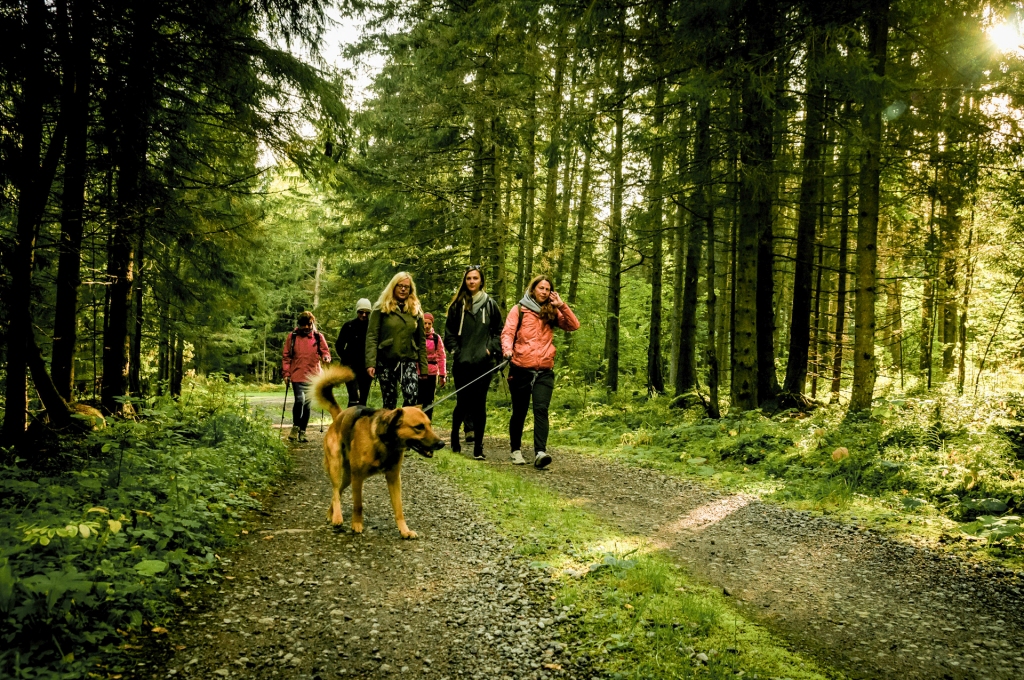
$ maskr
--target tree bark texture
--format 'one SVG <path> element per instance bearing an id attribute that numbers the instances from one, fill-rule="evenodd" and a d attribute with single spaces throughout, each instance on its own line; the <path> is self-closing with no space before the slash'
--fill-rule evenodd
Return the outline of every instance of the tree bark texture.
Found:
<path id="1" fill-rule="evenodd" d="M 20 135 L 20 161 L 15 180 L 18 193 L 14 252 L 10 264 L 10 290 L 21 292 L 7 301 L 9 323 L 5 399 L 6 407 L 3 428 L 3 441 L 9 445 L 16 444 L 24 434 L 27 411 L 27 379 L 32 318 L 30 305 L 37 225 L 50 183 L 44 183 L 44 169 L 40 165 L 43 141 L 44 75 L 44 50 L 46 43 L 46 6 L 42 0 L 28 0 L 26 11 L 26 33 L 23 54 L 26 66 L 21 96 L 15 115 Z"/>
<path id="2" fill-rule="evenodd" d="M 850 411 L 862 411 L 870 408 L 877 371 L 875 352 L 875 338 L 876 322 L 875 314 L 877 263 L 877 240 L 880 200 L 880 158 L 882 135 L 882 112 L 884 104 L 881 79 L 885 77 L 888 37 L 890 0 L 870 0 L 866 17 L 869 56 L 874 63 L 873 73 L 876 79 L 865 99 L 862 115 L 861 131 L 864 142 L 863 158 L 860 170 L 858 199 L 857 262 L 857 294 L 855 304 L 854 375 Z"/>
<path id="3" fill-rule="evenodd" d="M 792 311 L 790 317 L 789 354 L 783 390 L 799 395 L 805 388 L 809 361 L 812 295 L 816 223 L 820 208 L 823 167 L 822 153 L 824 142 L 826 104 L 824 79 L 821 73 L 821 62 L 825 53 L 824 32 L 812 29 L 808 40 L 807 87 L 803 163 L 797 224 Z"/>
<path id="4" fill-rule="evenodd" d="M 606 337 L 607 370 L 606 385 L 610 391 L 617 391 L 619 367 L 619 342 L 621 299 L 621 262 L 623 245 L 622 220 L 623 194 L 623 138 L 625 95 L 624 53 L 625 49 L 625 8 L 620 10 L 616 68 L 616 101 L 613 112 L 614 136 L 612 155 L 610 161 L 612 177 L 612 188 L 608 254 L 609 272 Z"/>
<path id="5" fill-rule="evenodd" d="M 558 47 L 557 52 L 551 103 L 550 137 L 548 146 L 545 150 L 545 199 L 542 216 L 542 260 L 541 265 L 546 273 L 554 270 L 554 240 L 557 217 L 557 200 L 558 172 L 560 157 L 560 146 L 562 94 L 566 56 L 564 47 Z"/>
<path id="6" fill-rule="evenodd" d="M 651 302 L 648 349 L 647 354 L 647 386 L 649 394 L 662 394 L 665 390 L 661 340 L 662 332 L 663 262 L 664 264 L 662 227 L 663 217 L 663 196 L 664 144 L 660 136 L 664 123 L 664 78 L 659 78 L 655 88 L 654 128 L 658 137 L 655 141 L 651 156 L 651 175 L 649 192 L 651 203 L 652 252 L 651 273 Z"/>
<path id="7" fill-rule="evenodd" d="M 103 374 L 101 386 L 101 402 L 107 413 L 118 411 L 117 398 L 125 395 L 128 366 L 128 326 L 133 278 L 133 247 L 140 230 L 145 203 L 142 197 L 149 136 L 149 120 L 154 92 L 154 78 L 152 58 L 153 6 L 149 3 L 140 3 L 133 7 L 132 33 L 128 53 L 125 58 L 125 85 L 115 105 L 113 125 L 117 136 L 114 153 L 117 170 L 117 192 L 114 208 L 114 229 L 109 243 L 107 260 L 108 302 L 103 347 Z"/>
<path id="8" fill-rule="evenodd" d="M 51 377 L 59 394 L 66 402 L 72 399 L 74 380 L 74 360 L 78 337 L 78 295 L 81 282 L 81 251 L 84 228 L 84 217 L 90 98 L 92 4 L 90 0 L 72 0 L 68 58 L 64 60 L 65 81 L 62 106 L 66 107 L 67 143 L 64 166 L 58 270 L 56 284 L 53 339 L 51 355 Z"/>
<path id="9" fill-rule="evenodd" d="M 764 366 L 764 355 L 773 353 L 771 342 L 773 330 L 771 247 L 773 144 L 773 105 L 762 94 L 768 83 L 774 81 L 774 60 L 771 55 L 775 47 L 775 0 L 748 0 L 744 8 L 747 56 L 755 68 L 744 79 L 742 87 L 741 137 L 744 141 L 740 159 L 740 219 L 737 232 L 734 364 L 731 397 L 732 408 L 738 411 L 754 409 L 760 404 L 763 383 L 774 380 L 774 366 Z M 766 298 L 767 308 L 758 312 Z M 770 376 L 761 376 L 761 371 L 768 371 Z M 768 262 L 761 261 L 767 254 Z"/>
<path id="10" fill-rule="evenodd" d="M 698 290 L 699 268 L 709 209 L 707 198 L 710 175 L 710 106 L 705 98 L 697 104 L 695 127 L 693 168 L 692 177 L 694 189 L 691 195 L 691 217 L 686 250 L 680 323 L 679 353 L 677 363 L 676 394 L 680 395 L 696 387 L 697 382 L 696 351 Z"/>

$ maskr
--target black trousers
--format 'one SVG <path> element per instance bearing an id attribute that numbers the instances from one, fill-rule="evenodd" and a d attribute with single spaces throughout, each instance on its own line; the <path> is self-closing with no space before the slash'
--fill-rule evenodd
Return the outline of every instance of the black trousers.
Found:
<path id="1" fill-rule="evenodd" d="M 435 397 L 437 384 L 437 375 L 429 375 L 427 376 L 420 376 L 419 381 L 419 397 L 420 403 L 426 408 L 430 406 L 433 402 Z M 430 416 L 431 414 L 428 410 L 427 415 Z"/>
<path id="2" fill-rule="evenodd" d="M 372 379 L 367 373 L 365 368 L 354 369 L 355 378 L 347 383 L 346 387 L 348 394 L 348 407 L 359 405 L 366 405 L 369 395 Z"/>
<path id="3" fill-rule="evenodd" d="M 546 451 L 549 428 L 549 408 L 554 386 L 554 372 L 550 369 L 535 370 L 521 368 L 511 363 L 508 380 L 513 410 L 510 422 L 510 443 L 512 451 L 521 450 L 523 429 L 532 398 L 534 420 L 534 453 Z"/>
<path id="4" fill-rule="evenodd" d="M 291 383 L 295 398 L 294 400 L 292 413 L 293 419 L 293 425 L 298 427 L 299 430 L 304 432 L 307 427 L 311 412 L 310 403 L 306 397 L 306 389 L 307 383 L 303 382 L 293 382 Z"/>
<path id="5" fill-rule="evenodd" d="M 479 378 L 493 368 L 489 361 L 478 364 L 454 364 L 452 372 L 455 389 L 470 385 L 456 395 L 456 406 L 453 412 L 453 419 L 451 439 L 453 450 L 459 446 L 459 430 L 463 422 L 471 423 L 474 434 L 474 451 L 483 452 L 483 438 L 486 426 L 486 400 L 492 376 Z"/>

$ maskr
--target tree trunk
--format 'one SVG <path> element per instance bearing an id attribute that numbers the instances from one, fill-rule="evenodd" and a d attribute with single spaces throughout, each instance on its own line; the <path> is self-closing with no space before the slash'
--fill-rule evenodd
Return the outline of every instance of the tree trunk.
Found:
<path id="1" fill-rule="evenodd" d="M 850 411 L 862 411 L 870 408 L 876 376 L 875 337 L 876 324 L 875 317 L 878 219 L 879 215 L 882 126 L 881 115 L 884 105 L 880 82 L 874 82 L 865 98 L 861 126 L 864 149 L 860 171 L 858 197 L 857 264 L 857 294 L 855 303 L 854 378 Z M 870 0 L 866 18 L 869 57 L 874 61 L 874 75 L 879 79 L 884 78 L 886 65 L 890 0 Z"/>
<path id="2" fill-rule="evenodd" d="M 184 343 L 182 331 L 180 327 L 175 330 L 172 351 L 172 360 L 170 382 L 170 387 L 171 395 L 175 397 L 180 397 L 182 392 Z"/>
<path id="3" fill-rule="evenodd" d="M 141 382 L 140 377 L 141 365 L 141 348 L 143 337 L 144 315 L 144 292 L 145 286 L 142 276 L 144 264 L 144 251 L 145 231 L 143 227 L 140 232 L 135 253 L 134 269 L 136 274 L 134 290 L 134 331 L 131 338 L 131 346 L 129 360 L 129 392 L 136 397 L 141 397 Z"/>
<path id="4" fill-rule="evenodd" d="M 564 159 L 563 166 L 561 205 L 558 215 L 559 229 L 557 248 L 557 262 L 555 274 L 555 289 L 560 291 L 563 282 L 567 258 L 568 240 L 568 228 L 570 217 L 570 208 L 573 182 L 578 163 L 576 150 L 571 143 L 565 144 L 565 148 L 561 154 Z M 576 65 L 574 64 L 570 81 L 570 98 L 567 117 L 570 121 L 575 117 L 577 104 L 576 99 Z"/>
<path id="5" fill-rule="evenodd" d="M 704 201 L 706 207 L 704 220 L 707 228 L 707 264 L 706 279 L 708 283 L 707 288 L 707 326 L 708 330 L 707 355 L 708 376 L 707 381 L 709 396 L 707 407 L 708 416 L 716 419 L 720 417 L 719 402 L 719 371 L 716 347 L 716 311 L 717 296 L 715 284 L 715 229 L 714 210 L 710 198 Z M 709 195 L 713 195 L 711 191 L 710 182 L 704 187 Z M 710 181 L 710 176 L 705 178 Z M 710 171 L 710 163 L 707 170 Z"/>
<path id="6" fill-rule="evenodd" d="M 623 182 L 623 138 L 625 95 L 625 8 L 620 10 L 616 66 L 616 95 L 613 113 L 614 127 L 614 140 L 611 160 L 612 188 L 608 254 L 609 270 L 609 284 L 607 310 L 606 351 L 608 362 L 606 385 L 610 391 L 617 391 L 619 366 L 619 338 L 621 295 L 621 261 L 623 245 L 622 222 Z"/>
<path id="7" fill-rule="evenodd" d="M 773 105 L 763 94 L 767 83 L 774 82 L 775 16 L 775 0 L 748 0 L 744 7 L 744 20 L 746 35 L 746 58 L 755 68 L 743 81 L 741 135 L 744 142 L 741 152 L 740 191 L 740 218 L 737 236 L 734 372 L 731 394 L 732 408 L 739 412 L 757 408 L 764 391 L 762 385 L 775 381 L 774 366 L 766 366 L 764 357 L 774 355 L 771 341 L 773 330 L 772 285 L 772 213 L 771 181 L 773 166 Z"/>
<path id="8" fill-rule="evenodd" d="M 803 152 L 803 169 L 797 225 L 792 311 L 790 318 L 789 356 L 783 390 L 795 394 L 803 393 L 806 382 L 810 346 L 812 277 L 814 270 L 815 229 L 820 207 L 823 170 L 822 151 L 824 144 L 824 135 L 826 107 L 824 79 L 820 71 L 822 58 L 825 53 L 824 32 L 812 29 L 808 42 L 807 87 L 805 130 Z"/>
<path id="9" fill-rule="evenodd" d="M 820 372 L 820 358 L 818 353 L 821 318 L 821 306 L 824 258 L 824 245 L 819 241 L 817 260 L 816 276 L 814 288 L 813 319 L 813 332 L 809 345 L 811 354 L 809 363 L 813 365 L 813 374 L 811 386 L 811 399 L 816 398 L 818 377 Z"/>
<path id="10" fill-rule="evenodd" d="M 81 283 L 81 251 L 83 235 L 90 97 L 92 4 L 90 0 L 73 0 L 70 30 L 70 42 L 67 58 L 62 60 L 66 81 L 64 89 L 62 105 L 67 107 L 65 118 L 67 125 L 67 147 L 64 165 L 58 271 L 56 280 L 53 340 L 51 358 L 51 375 L 57 391 L 66 402 L 72 399 L 74 380 L 74 359 L 77 347 L 78 294 Z"/>
<path id="11" fill-rule="evenodd" d="M 704 237 L 707 229 L 709 207 L 707 197 L 710 178 L 710 106 L 706 98 L 697 102 L 693 167 L 693 192 L 691 196 L 691 206 L 692 214 L 687 242 L 680 323 L 679 350 L 675 388 L 676 394 L 680 395 L 694 388 L 697 384 L 696 355 L 696 337 L 699 266 Z M 713 281 L 707 286 L 713 289 Z"/>
<path id="12" fill-rule="evenodd" d="M 46 31 L 47 9 L 43 0 L 29 0 L 27 4 L 25 63 L 25 79 L 21 87 L 22 97 L 16 113 L 21 134 L 20 163 L 14 179 L 18 191 L 14 254 L 10 262 L 10 290 L 21 292 L 8 300 L 8 337 L 3 442 L 9 445 L 16 444 L 24 434 L 27 410 L 27 378 L 32 329 L 31 294 L 37 229 L 53 176 L 46 177 L 46 163 L 40 164 L 43 142 L 43 119 L 45 76 L 44 51 L 47 40 Z M 51 155 L 58 140 L 52 139 L 46 156 Z"/>
<path id="13" fill-rule="evenodd" d="M 520 201 L 520 219 L 517 237 L 517 248 L 516 295 L 520 294 L 525 289 L 526 277 L 525 262 L 526 246 L 527 207 L 529 192 L 525 168 L 521 170 Z"/>
<path id="14" fill-rule="evenodd" d="M 527 185 L 526 208 L 526 234 L 525 251 L 526 249 L 524 284 L 533 276 L 535 235 L 535 216 L 536 182 L 535 174 L 536 158 L 536 135 L 537 131 L 536 110 L 536 85 L 534 84 L 528 99 L 528 106 L 526 130 L 526 181 Z"/>
<path id="15" fill-rule="evenodd" d="M 169 320 L 169 305 L 166 299 L 159 301 L 158 355 L 158 362 L 157 381 L 158 385 L 157 394 L 161 395 L 165 394 L 165 386 L 166 382 L 169 378 L 170 352 L 169 348 L 171 342 Z"/>
<path id="16" fill-rule="evenodd" d="M 972 208 L 971 221 L 966 248 L 966 271 L 963 302 L 959 322 L 959 353 L 957 383 L 958 394 L 963 395 L 966 374 L 966 360 L 967 329 L 969 302 L 972 291 L 974 268 L 972 257 L 973 228 L 974 216 Z"/>
<path id="17" fill-rule="evenodd" d="M 472 166 L 470 256 L 470 261 L 475 264 L 479 264 L 483 261 L 481 257 L 483 235 L 485 231 L 486 213 L 483 199 L 485 179 L 484 174 L 484 128 L 486 123 L 484 117 L 478 113 L 474 117 L 472 139 L 473 159 Z M 482 95 L 483 83 L 483 69 L 478 69 L 475 84 L 479 94 Z"/>
<path id="18" fill-rule="evenodd" d="M 133 6 L 131 52 L 127 59 L 124 91 L 119 96 L 114 120 L 110 121 L 118 136 L 114 153 L 118 173 L 116 198 L 114 208 L 114 230 L 108 247 L 107 272 L 109 305 L 106 317 L 103 347 L 103 374 L 101 386 L 101 402 L 107 413 L 115 413 L 119 408 L 117 398 L 125 395 L 128 364 L 128 324 L 133 278 L 133 244 L 139 233 L 144 203 L 141 196 L 149 133 L 149 117 L 153 94 L 153 75 L 151 59 L 154 8 L 149 2 Z"/>
<path id="19" fill-rule="evenodd" d="M 943 255 L 942 273 L 943 277 L 942 333 L 943 373 L 948 374 L 955 368 L 954 355 L 958 332 L 958 286 L 957 281 L 959 252 L 962 224 L 962 219 L 959 213 L 962 203 L 961 191 L 958 187 L 953 190 L 955 196 L 946 206 L 946 218 L 942 226 L 942 240 L 941 251 Z"/>
<path id="20" fill-rule="evenodd" d="M 664 123 L 664 79 L 659 77 L 655 90 L 654 127 L 658 136 L 652 149 L 650 186 L 652 241 L 650 326 L 647 359 L 647 386 L 649 394 L 661 394 L 665 392 L 662 355 L 662 317 L 663 239 L 662 231 L 663 211 L 663 195 L 664 143 L 660 137 Z"/>
<path id="21" fill-rule="evenodd" d="M 542 216 L 542 267 L 545 272 L 551 272 L 554 267 L 554 240 L 557 217 L 557 198 L 558 170 L 560 158 L 560 146 L 562 94 L 566 56 L 564 46 L 558 46 L 557 51 L 551 103 L 550 138 L 545 155 L 546 175 L 545 180 L 545 200 Z"/>
<path id="22" fill-rule="evenodd" d="M 580 198 L 577 208 L 577 218 L 570 275 L 568 298 L 568 303 L 572 306 L 576 305 L 579 283 L 579 277 L 582 255 L 582 245 L 586 230 L 586 221 L 589 214 L 590 204 L 591 165 L 592 159 L 592 142 L 588 128 L 587 137 L 585 141 L 584 162 L 581 180 Z"/>
<path id="23" fill-rule="evenodd" d="M 673 220 L 674 243 L 673 258 L 673 304 L 671 330 L 670 368 L 669 366 L 670 382 L 673 386 L 677 386 L 679 363 L 681 326 L 684 283 L 684 275 L 687 246 L 686 234 L 687 230 L 685 199 L 681 194 L 674 199 L 676 208 Z M 689 130 L 685 122 L 685 112 L 680 116 L 677 164 L 677 180 L 680 186 L 685 186 L 688 160 L 687 156 L 690 138 Z"/>

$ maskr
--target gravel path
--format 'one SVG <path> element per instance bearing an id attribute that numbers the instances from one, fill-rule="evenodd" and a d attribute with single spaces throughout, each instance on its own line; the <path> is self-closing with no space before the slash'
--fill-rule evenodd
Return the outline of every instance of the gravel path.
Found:
<path id="1" fill-rule="evenodd" d="M 294 449 L 298 467 L 228 558 L 226 579 L 169 628 L 163 661 L 136 668 L 138 677 L 328 677 L 525 678 L 589 678 L 594 674 L 564 644 L 573 615 L 551 605 L 547 590 L 469 499 L 420 458 L 407 458 L 403 487 L 407 520 L 422 539 L 402 542 L 396 531 L 383 477 L 367 483 L 365 535 L 332 531 L 324 518 L 330 488 L 322 468 L 322 447 L 314 424 L 310 443 Z M 488 461 L 548 487 L 627 532 L 644 537 L 676 557 L 701 580 L 722 587 L 748 616 L 761 622 L 801 651 L 853 677 L 956 678 L 1024 678 L 1024 581 L 1012 572 L 971 563 L 891 540 L 867 530 L 767 504 L 747 495 L 718 493 L 694 483 L 598 457 L 560 453 L 547 471 L 509 465 L 506 441 L 487 440 Z M 260 399 L 271 409 L 280 397 Z"/>
<path id="2" fill-rule="evenodd" d="M 531 480 L 540 482 L 628 532 L 644 536 L 685 563 L 698 578 L 725 589 L 745 613 L 794 644 L 796 648 L 854 677 L 953 678 L 1024 678 L 1024 581 L 1018 573 L 971 563 L 888 539 L 871 531 L 767 504 L 747 495 L 721 493 L 647 469 L 629 467 L 600 457 L 561 453 L 547 470 L 510 466 L 506 442 L 493 441 L 487 447 L 489 464 L 505 466 Z"/>
<path id="3" fill-rule="evenodd" d="M 383 476 L 373 477 L 366 485 L 366 530 L 362 536 L 329 528 L 325 519 L 330 487 L 322 467 L 322 446 L 314 425 L 310 443 L 294 448 L 297 468 L 230 555 L 225 556 L 226 576 L 219 589 L 207 594 L 168 629 L 164 660 L 136 668 L 135 676 L 204 678 L 237 677 L 322 678 L 347 677 L 500 678 L 590 678 L 590 674 L 560 641 L 572 614 L 553 605 L 545 584 L 480 515 L 474 503 L 416 456 L 406 459 L 403 478 L 406 518 L 421 539 L 403 542 L 396 530 Z M 351 516 L 351 495 L 346 496 L 346 519 Z"/>

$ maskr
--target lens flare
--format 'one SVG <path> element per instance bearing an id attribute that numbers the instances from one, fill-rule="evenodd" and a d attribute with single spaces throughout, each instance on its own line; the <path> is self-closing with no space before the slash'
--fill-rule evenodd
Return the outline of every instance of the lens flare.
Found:
<path id="1" fill-rule="evenodd" d="M 988 36 L 990 41 L 1004 54 L 1010 54 L 1018 56 L 1024 56 L 1024 36 L 1022 36 L 1020 24 L 1015 20 L 1012 20 L 992 25 L 988 30 Z"/>

